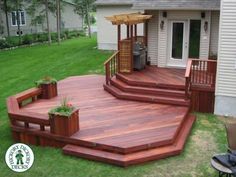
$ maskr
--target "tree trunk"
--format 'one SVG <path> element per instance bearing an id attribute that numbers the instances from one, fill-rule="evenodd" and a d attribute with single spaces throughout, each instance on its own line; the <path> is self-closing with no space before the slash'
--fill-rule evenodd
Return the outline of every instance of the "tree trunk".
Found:
<path id="1" fill-rule="evenodd" d="M 48 0 L 45 0 L 45 5 L 46 19 L 47 26 L 48 40 L 48 44 L 51 45 L 51 35 L 50 31 L 49 18 L 49 13 L 48 4 Z"/>
<path id="2" fill-rule="evenodd" d="M 8 11 L 7 0 L 4 0 L 4 7 L 6 20 L 7 32 L 8 38 L 10 36 L 9 23 L 8 15 Z"/>
<path id="3" fill-rule="evenodd" d="M 60 0 L 58 0 L 56 1 L 57 7 L 57 39 L 58 37 L 57 41 L 58 39 L 58 44 L 60 44 L 61 38 L 61 33 L 60 35 L 61 31 L 60 29 L 61 27 L 61 23 L 60 22 L 61 20 L 60 15 L 61 17 L 60 8 Z"/>
<path id="4" fill-rule="evenodd" d="M 86 4 L 86 14 L 88 26 L 88 32 L 90 39 L 91 37 L 91 27 L 90 16 L 88 4 Z"/>
<path id="5" fill-rule="evenodd" d="M 84 30 L 84 15 L 82 15 L 82 30 Z"/>
<path id="6" fill-rule="evenodd" d="M 19 41 L 19 45 L 21 45 L 21 34 L 20 21 L 20 13 L 19 15 L 20 11 L 19 7 L 20 9 L 19 5 L 19 1 L 18 0 L 16 6 L 17 4 L 17 12 L 16 10 L 17 18 L 17 25 L 18 31 Z"/>

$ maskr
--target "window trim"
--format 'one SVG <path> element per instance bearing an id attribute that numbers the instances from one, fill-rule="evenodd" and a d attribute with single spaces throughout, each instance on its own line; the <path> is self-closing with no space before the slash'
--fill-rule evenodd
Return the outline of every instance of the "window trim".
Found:
<path id="1" fill-rule="evenodd" d="M 18 26 L 17 23 L 17 11 L 12 11 L 11 14 L 11 26 L 13 26 L 15 27 Z M 24 10 L 20 10 L 19 13 L 21 13 L 23 12 L 24 14 L 24 22 L 25 22 L 23 25 L 22 23 L 22 19 L 21 14 L 20 15 L 19 17 L 20 21 L 20 26 L 26 26 L 26 13 Z M 16 24 L 14 25 L 13 22 L 13 12 L 16 18 L 16 21 L 15 19 Z"/>

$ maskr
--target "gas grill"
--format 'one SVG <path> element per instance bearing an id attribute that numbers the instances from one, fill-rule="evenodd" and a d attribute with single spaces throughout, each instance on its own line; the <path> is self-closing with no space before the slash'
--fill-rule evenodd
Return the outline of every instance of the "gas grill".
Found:
<path id="1" fill-rule="evenodd" d="M 133 59 L 134 69 L 139 70 L 141 70 L 145 68 L 146 56 L 146 47 L 143 46 L 140 42 L 136 42 L 134 45 L 133 52 Z"/>

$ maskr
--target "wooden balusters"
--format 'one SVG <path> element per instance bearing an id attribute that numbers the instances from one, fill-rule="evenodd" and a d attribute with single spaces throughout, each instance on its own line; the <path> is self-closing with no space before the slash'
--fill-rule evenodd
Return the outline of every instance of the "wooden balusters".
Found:
<path id="1" fill-rule="evenodd" d="M 216 76 L 217 62 L 216 60 L 207 60 L 193 59 L 189 59 L 187 64 L 185 77 L 186 79 L 185 90 L 186 96 L 189 96 L 190 88 L 192 86 L 200 88 L 208 89 L 213 90 L 215 89 Z"/>
<path id="2" fill-rule="evenodd" d="M 119 66 L 118 65 L 119 59 L 118 54 L 119 56 L 119 51 L 115 52 L 104 64 L 105 66 L 106 78 L 106 84 L 109 85 L 111 79 L 119 70 L 118 71 Z"/>

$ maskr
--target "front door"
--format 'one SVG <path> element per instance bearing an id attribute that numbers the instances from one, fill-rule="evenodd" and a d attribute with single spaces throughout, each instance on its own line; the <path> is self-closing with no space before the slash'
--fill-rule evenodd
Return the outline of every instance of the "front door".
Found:
<path id="1" fill-rule="evenodd" d="M 188 52 L 188 23 L 187 19 L 185 22 L 184 20 L 178 21 L 174 20 L 176 21 L 169 21 L 168 42 L 168 49 L 169 53 L 168 58 L 167 65 L 171 67 L 186 67 Z"/>

